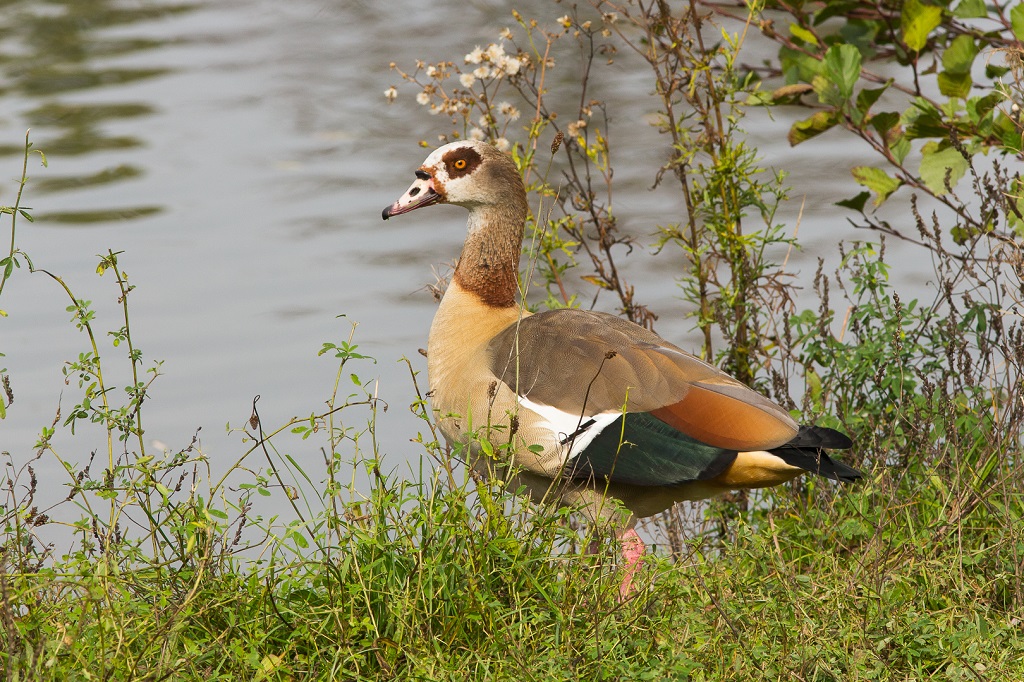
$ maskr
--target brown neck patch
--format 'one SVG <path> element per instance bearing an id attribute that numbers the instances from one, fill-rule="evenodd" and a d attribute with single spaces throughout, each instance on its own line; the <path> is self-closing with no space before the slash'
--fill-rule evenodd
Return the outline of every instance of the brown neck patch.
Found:
<path id="1" fill-rule="evenodd" d="M 512 307 L 517 305 L 518 280 L 516 271 L 509 272 L 502 270 L 497 271 L 485 269 L 482 273 L 479 269 L 458 268 L 455 273 L 454 278 L 464 290 L 474 293 L 486 304 L 491 307 L 500 308 Z"/>
<path id="2" fill-rule="evenodd" d="M 493 307 L 509 307 L 517 305 L 518 283 L 518 265 L 521 246 L 521 230 L 517 235 L 486 233 L 472 235 L 466 241 L 455 273 L 454 278 L 462 288 L 475 294 L 486 304 Z"/>

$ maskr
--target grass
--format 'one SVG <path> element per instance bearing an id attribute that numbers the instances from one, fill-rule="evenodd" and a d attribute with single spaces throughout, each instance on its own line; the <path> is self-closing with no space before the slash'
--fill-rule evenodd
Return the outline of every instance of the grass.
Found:
<path id="1" fill-rule="evenodd" d="M 418 482 L 379 477 L 369 500 L 343 505 L 341 518 L 325 513 L 307 526 L 318 529 L 308 550 L 294 552 L 273 540 L 262 560 L 244 559 L 217 547 L 214 523 L 179 561 L 146 563 L 127 539 L 102 551 L 79 551 L 41 566 L 18 566 L 9 536 L 0 586 L 6 679 L 326 679 L 789 679 L 820 680 L 915 679 L 1020 679 L 1024 642 L 1020 634 L 1019 558 L 1023 540 L 1020 524 L 1006 525 L 1004 513 L 1020 514 L 1020 500 L 989 498 L 989 505 L 942 533 L 917 523 L 932 513 L 923 499 L 890 500 L 888 471 L 827 506 L 790 500 L 758 513 L 760 524 L 736 520 L 725 544 L 692 537 L 679 557 L 657 554 L 649 559 L 640 593 L 624 605 L 615 601 L 617 582 L 610 556 L 580 556 L 578 537 L 562 514 L 527 509 L 517 500 L 467 479 L 452 483 L 443 469 Z M 178 512 L 195 514 L 196 498 L 178 504 Z M 181 543 L 183 528 L 166 523 L 168 535 Z"/>

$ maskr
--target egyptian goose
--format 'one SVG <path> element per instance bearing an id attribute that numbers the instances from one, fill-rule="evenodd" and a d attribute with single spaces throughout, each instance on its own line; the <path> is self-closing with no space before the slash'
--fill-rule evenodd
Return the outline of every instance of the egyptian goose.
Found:
<path id="1" fill-rule="evenodd" d="M 775 486 L 809 471 L 837 481 L 852 482 L 863 474 L 823 453 L 823 449 L 846 449 L 853 445 L 848 437 L 830 428 L 798 425 L 783 408 L 710 365 L 639 326 L 607 313 L 563 308 L 532 314 L 520 305 L 518 270 L 528 205 L 524 184 L 511 157 L 488 144 L 466 140 L 443 145 L 426 158 L 409 190 L 381 213 L 384 219 L 438 203 L 456 204 L 469 210 L 468 231 L 461 257 L 430 328 L 427 357 L 430 395 L 439 428 L 450 444 L 469 444 L 480 467 L 480 439 L 488 440 L 494 452 L 508 452 L 517 472 L 513 487 L 525 485 L 533 497 L 578 506 L 593 520 L 616 523 L 625 561 L 621 597 L 630 595 L 633 577 L 645 548 L 634 528 L 637 519 L 661 512 L 680 500 L 698 500 L 731 490 Z"/>

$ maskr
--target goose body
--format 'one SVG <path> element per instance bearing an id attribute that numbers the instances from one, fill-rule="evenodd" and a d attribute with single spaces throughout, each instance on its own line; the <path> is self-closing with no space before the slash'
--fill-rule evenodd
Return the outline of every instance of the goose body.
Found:
<path id="1" fill-rule="evenodd" d="M 457 204 L 469 209 L 468 231 L 462 254 L 430 328 L 427 359 L 431 401 L 441 431 L 450 444 L 476 444 L 481 438 L 508 455 L 517 477 L 513 485 L 525 485 L 533 497 L 579 506 L 595 521 L 612 521 L 620 529 L 628 565 L 624 596 L 643 546 L 633 529 L 637 519 L 661 512 L 677 501 L 704 499 L 730 490 L 774 486 L 810 471 L 838 481 L 855 481 L 861 473 L 829 457 L 823 450 L 850 448 L 850 439 L 833 429 L 798 425 L 783 408 L 724 373 L 638 325 L 604 313 L 566 308 L 531 314 L 519 304 L 518 270 L 527 206 L 524 184 L 511 158 L 490 145 L 468 140 L 446 144 L 428 155 L 407 192 L 383 212 L 384 219 L 437 203 Z"/>

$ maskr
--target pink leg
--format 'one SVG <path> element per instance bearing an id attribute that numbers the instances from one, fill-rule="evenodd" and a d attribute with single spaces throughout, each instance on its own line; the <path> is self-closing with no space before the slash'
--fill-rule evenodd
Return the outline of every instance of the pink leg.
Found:
<path id="1" fill-rule="evenodd" d="M 625 601 L 633 591 L 633 580 L 640 566 L 640 562 L 645 552 L 645 544 L 634 529 L 630 529 L 621 535 L 620 540 L 622 545 L 623 569 L 624 577 L 620 589 L 620 602 Z"/>

